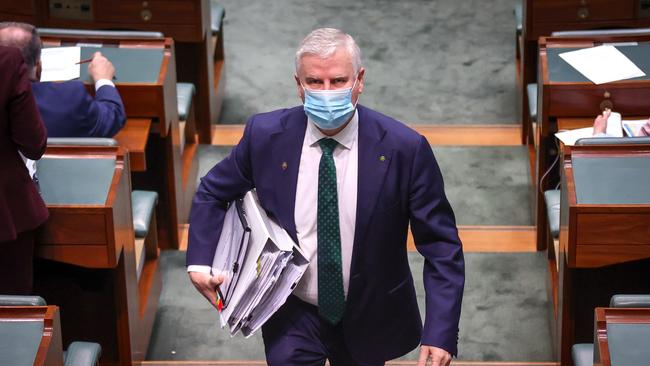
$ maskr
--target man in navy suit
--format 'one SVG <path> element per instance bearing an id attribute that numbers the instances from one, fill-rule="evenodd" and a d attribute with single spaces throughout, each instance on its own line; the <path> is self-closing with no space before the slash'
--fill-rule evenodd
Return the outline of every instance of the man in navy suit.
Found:
<path id="1" fill-rule="evenodd" d="M 26 23 L 4 22 L 0 24 L 0 45 L 11 46 L 20 48 L 30 71 L 30 78 L 33 83 L 32 87 L 40 113 L 47 129 L 48 137 L 113 137 L 124 125 L 126 117 L 122 101 L 112 81 L 115 72 L 114 65 L 97 51 L 88 66 L 88 73 L 92 78 L 95 85 L 95 98 L 88 94 L 82 81 L 51 82 L 39 82 L 41 66 L 40 56 L 41 46 L 40 39 L 34 27 Z"/>
<path id="2" fill-rule="evenodd" d="M 327 358 L 332 365 L 383 365 L 385 361 L 404 355 L 420 344 L 419 364 L 448 365 L 457 351 L 458 327 L 464 283 L 464 259 L 452 209 L 444 193 L 443 180 L 430 146 L 426 139 L 400 122 L 356 103 L 363 90 L 365 69 L 361 66 L 360 51 L 352 37 L 336 29 L 324 28 L 313 31 L 304 39 L 296 53 L 296 84 L 303 106 L 255 115 L 248 121 L 242 139 L 229 156 L 212 168 L 202 180 L 193 201 L 187 261 L 189 276 L 194 285 L 212 304 L 216 305 L 215 292 L 224 278 L 210 274 L 210 269 L 228 204 L 254 187 L 265 211 L 286 230 L 310 258 L 309 268 L 288 300 L 262 328 L 268 365 L 324 365 Z M 409 224 L 418 250 L 425 257 L 424 284 L 426 295 L 425 321 L 422 325 L 408 259 L 406 243 Z"/>

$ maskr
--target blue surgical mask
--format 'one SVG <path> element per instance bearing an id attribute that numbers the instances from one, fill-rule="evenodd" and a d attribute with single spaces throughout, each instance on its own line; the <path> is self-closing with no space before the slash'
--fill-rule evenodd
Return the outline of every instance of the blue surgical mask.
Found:
<path id="1" fill-rule="evenodd" d="M 331 90 L 311 90 L 303 87 L 305 100 L 304 101 L 304 111 L 313 122 L 322 130 L 333 130 L 340 127 L 352 117 L 356 107 L 352 102 L 352 91 L 356 85 L 357 79 L 354 84 L 351 88 Z"/>

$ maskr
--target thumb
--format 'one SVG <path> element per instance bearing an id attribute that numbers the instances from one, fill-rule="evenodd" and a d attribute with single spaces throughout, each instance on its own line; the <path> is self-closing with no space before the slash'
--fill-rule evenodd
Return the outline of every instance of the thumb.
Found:
<path id="1" fill-rule="evenodd" d="M 210 285 L 215 288 L 222 284 L 224 282 L 225 278 L 226 277 L 222 274 L 218 274 L 213 276 L 210 278 Z"/>

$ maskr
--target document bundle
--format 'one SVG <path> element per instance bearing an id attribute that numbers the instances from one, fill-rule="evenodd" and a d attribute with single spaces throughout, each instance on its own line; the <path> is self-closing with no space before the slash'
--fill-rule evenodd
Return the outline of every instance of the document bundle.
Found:
<path id="1" fill-rule="evenodd" d="M 221 328 L 228 327 L 232 337 L 239 331 L 247 338 L 258 329 L 282 306 L 295 287 L 307 268 L 309 261 L 284 229 L 268 217 L 260 205 L 255 191 L 249 191 L 244 197 L 231 203 L 225 217 L 222 231 L 214 258 L 212 268 L 212 275 L 224 275 L 225 279 L 220 288 L 221 305 L 220 316 Z"/>

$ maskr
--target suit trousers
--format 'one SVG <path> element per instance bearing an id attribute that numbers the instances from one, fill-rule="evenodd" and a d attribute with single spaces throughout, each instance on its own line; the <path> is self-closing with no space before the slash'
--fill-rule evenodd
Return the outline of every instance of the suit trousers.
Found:
<path id="1" fill-rule="evenodd" d="M 3 253 L 0 256 L 0 294 L 7 295 L 31 295 L 33 288 L 33 259 L 35 236 L 35 230 L 32 230 L 19 233 L 16 239 L 11 241 L 0 242 L 0 249 Z"/>
<path id="2" fill-rule="evenodd" d="M 344 341 L 341 322 L 335 327 L 318 315 L 318 308 L 291 295 L 286 302 L 265 324 L 262 328 L 266 358 L 269 366 L 323 366 L 328 359 L 331 366 L 376 366 L 385 364 L 370 363 L 353 359 Z"/>

